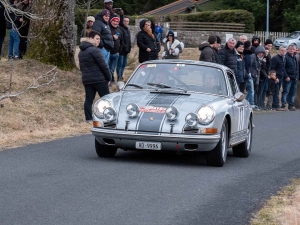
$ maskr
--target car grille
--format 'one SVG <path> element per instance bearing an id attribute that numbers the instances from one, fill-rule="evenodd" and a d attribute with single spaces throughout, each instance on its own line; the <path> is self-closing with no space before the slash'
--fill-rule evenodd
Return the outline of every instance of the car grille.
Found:
<path id="1" fill-rule="evenodd" d="M 113 128 L 111 129 L 116 128 L 116 123 L 114 122 L 104 122 L 104 127 L 107 128 Z"/>
<path id="2" fill-rule="evenodd" d="M 194 134 L 192 133 L 198 133 L 199 129 L 198 128 L 184 127 L 183 132 L 184 133 L 190 134 L 190 133 Z"/>

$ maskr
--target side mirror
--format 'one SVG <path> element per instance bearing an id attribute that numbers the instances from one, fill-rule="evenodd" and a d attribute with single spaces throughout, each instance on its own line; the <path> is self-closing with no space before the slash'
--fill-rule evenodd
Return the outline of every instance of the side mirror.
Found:
<path id="1" fill-rule="evenodd" d="M 234 100 L 238 102 L 240 102 L 244 100 L 246 96 L 241 92 L 238 92 L 234 94 Z"/>

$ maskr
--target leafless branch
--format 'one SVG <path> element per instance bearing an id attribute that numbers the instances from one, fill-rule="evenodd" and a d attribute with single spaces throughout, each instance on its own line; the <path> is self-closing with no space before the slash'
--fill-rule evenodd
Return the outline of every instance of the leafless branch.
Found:
<path id="1" fill-rule="evenodd" d="M 13 98 L 23 94 L 29 90 L 32 89 L 36 89 L 41 87 L 50 85 L 51 83 L 55 81 L 57 73 L 57 71 L 55 71 L 57 67 L 54 67 L 54 68 L 44 74 L 41 75 L 37 78 L 33 80 L 33 83 L 32 83 L 27 87 L 23 90 L 16 93 L 11 93 L 11 81 L 10 83 L 10 87 L 7 95 L 0 96 L 0 101 L 1 101 L 8 98 Z M 48 82 L 42 81 L 42 83 L 40 83 L 41 80 L 45 80 L 46 79 L 50 79 Z"/>

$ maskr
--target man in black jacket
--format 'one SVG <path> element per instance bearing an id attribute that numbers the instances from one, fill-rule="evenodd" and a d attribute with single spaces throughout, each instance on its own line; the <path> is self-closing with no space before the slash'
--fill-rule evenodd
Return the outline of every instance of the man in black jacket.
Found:
<path id="1" fill-rule="evenodd" d="M 214 63 L 216 62 L 215 58 L 215 54 L 213 49 L 216 43 L 217 43 L 217 39 L 216 36 L 212 35 L 213 36 L 209 36 L 208 41 L 209 42 L 205 42 L 201 44 L 200 43 L 199 49 L 201 52 L 200 56 L 199 61 L 214 62 Z"/>
<path id="2" fill-rule="evenodd" d="M 286 101 L 288 104 L 288 110 L 292 111 L 296 111 L 296 109 L 294 106 L 294 102 L 296 94 L 297 89 L 297 85 L 299 77 L 299 71 L 298 60 L 295 53 L 296 49 L 295 45 L 292 44 L 288 46 L 288 51 L 286 55 L 286 62 L 285 64 L 286 76 L 283 77 L 283 87 L 282 98 L 281 102 L 282 104 L 281 108 L 285 109 Z"/>
<path id="3" fill-rule="evenodd" d="M 285 67 L 285 63 L 286 47 L 282 46 L 280 46 L 279 49 L 278 54 L 271 59 L 271 63 L 270 70 L 275 70 L 276 72 L 276 83 L 275 90 L 273 94 L 273 101 L 272 108 L 273 108 L 277 111 L 285 111 L 285 109 L 279 107 L 279 91 L 280 91 L 283 79 L 283 77 L 287 77 L 286 74 Z"/>
<path id="4" fill-rule="evenodd" d="M 120 25 L 119 27 L 121 30 L 122 31 L 124 44 L 120 50 L 118 59 L 117 66 L 116 70 L 118 78 L 118 81 L 123 81 L 123 76 L 124 70 L 127 64 L 127 57 L 131 50 L 131 36 L 130 31 L 128 27 L 129 23 L 129 17 L 126 17 L 125 15 L 124 19 L 120 21 Z"/>
<path id="5" fill-rule="evenodd" d="M 221 63 L 222 64 L 228 67 L 234 71 L 234 73 L 236 73 L 237 67 L 237 62 L 236 53 L 235 48 L 234 50 L 236 44 L 236 40 L 233 38 L 229 38 L 224 48 L 220 50 L 219 55 L 220 55 Z"/>
<path id="6" fill-rule="evenodd" d="M 99 32 L 101 36 L 101 41 L 99 46 L 101 49 L 101 51 L 105 60 L 107 64 L 109 63 L 110 53 L 114 46 L 113 35 L 112 37 L 111 32 L 109 24 L 110 14 L 109 10 L 105 9 L 102 10 L 102 11 L 95 16 L 95 21 L 92 27 L 92 29 Z"/>
<path id="7" fill-rule="evenodd" d="M 100 49 L 97 47 L 100 42 L 100 34 L 96 31 L 91 30 L 88 38 L 82 38 L 82 41 L 79 47 L 80 51 L 78 56 L 79 58 L 80 69 L 82 73 L 82 82 L 84 86 L 86 95 L 85 99 L 84 106 L 85 117 L 87 122 L 92 122 L 92 105 L 95 98 L 96 92 L 98 93 L 100 97 L 105 96 L 103 95 L 109 94 L 109 89 L 108 85 L 111 78 L 111 74 L 108 66 L 104 59 Z"/>

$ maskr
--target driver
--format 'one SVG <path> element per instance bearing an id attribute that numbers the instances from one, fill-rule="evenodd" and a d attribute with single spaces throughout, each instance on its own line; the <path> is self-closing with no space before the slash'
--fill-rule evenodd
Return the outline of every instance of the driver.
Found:
<path id="1" fill-rule="evenodd" d="M 166 71 L 158 71 L 158 72 L 155 77 L 153 81 L 153 83 L 158 83 L 169 84 L 170 82 L 169 83 L 170 72 Z"/>
<path id="2" fill-rule="evenodd" d="M 214 74 L 206 73 L 203 76 L 203 92 L 206 92 L 216 94 L 218 93 L 216 85 L 217 79 L 215 75 Z"/>

